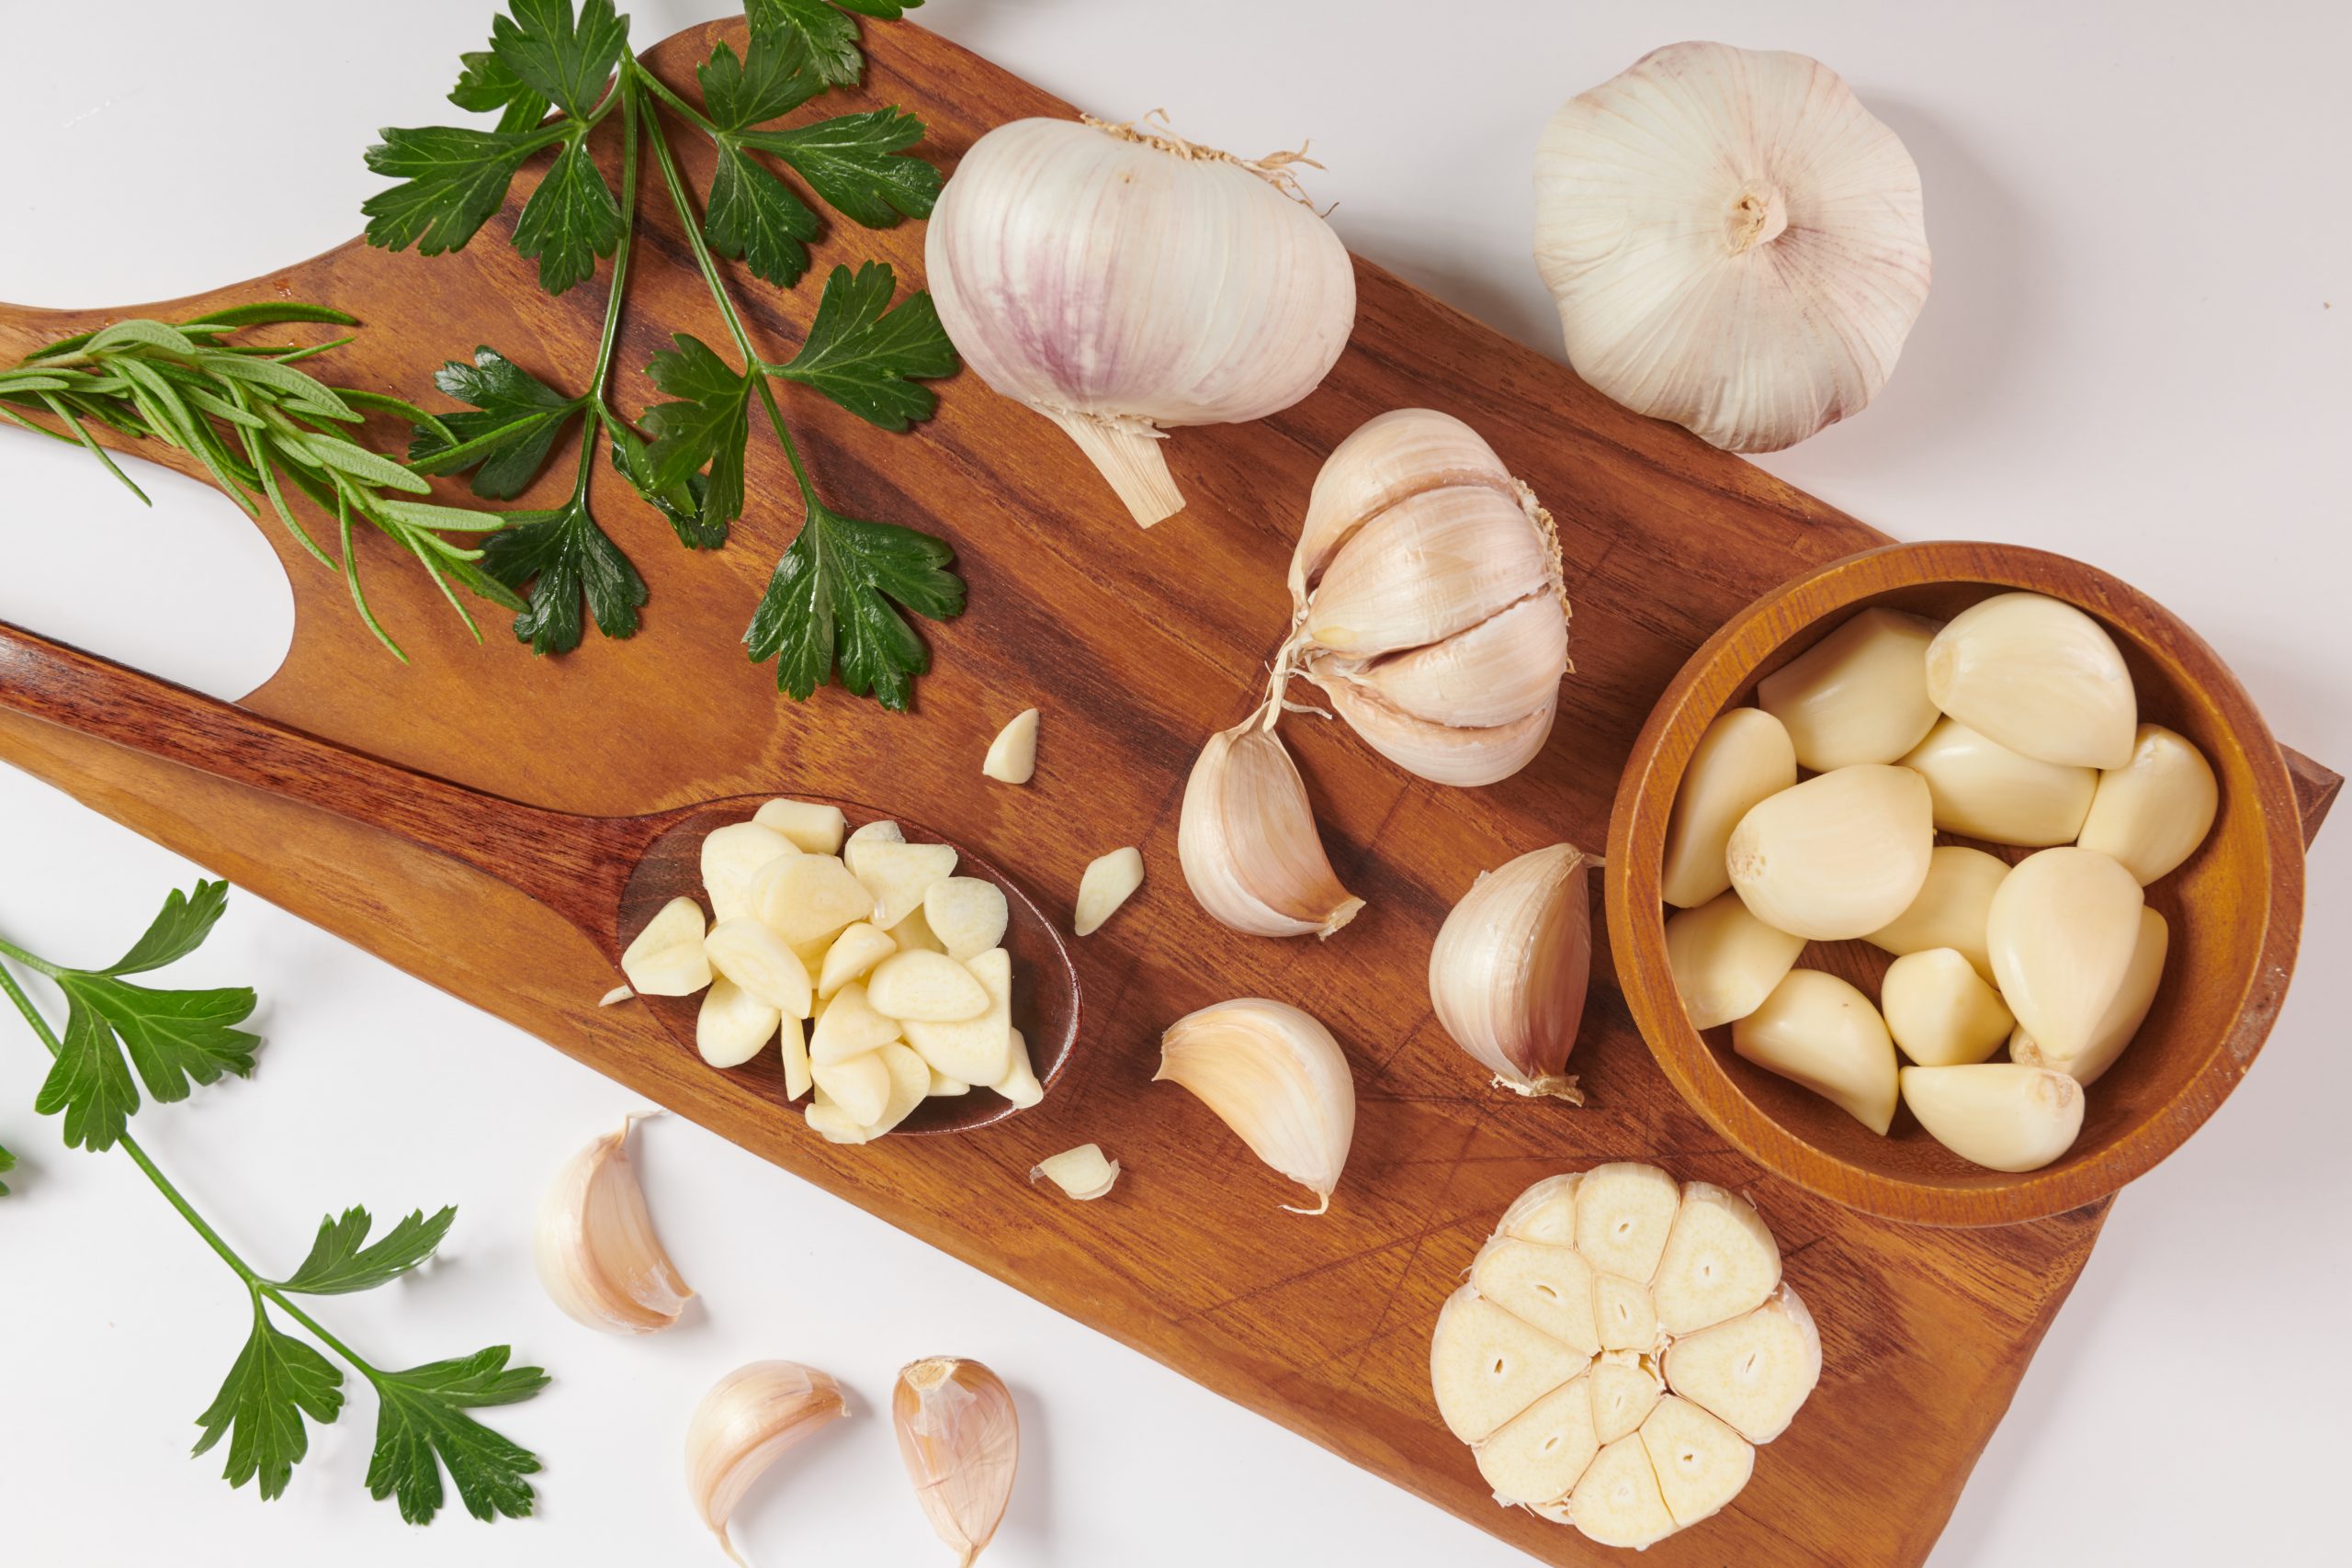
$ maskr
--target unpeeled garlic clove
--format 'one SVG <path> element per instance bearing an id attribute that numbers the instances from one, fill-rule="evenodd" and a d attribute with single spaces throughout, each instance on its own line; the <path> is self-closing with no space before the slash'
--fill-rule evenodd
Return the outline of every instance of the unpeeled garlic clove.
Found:
<path id="1" fill-rule="evenodd" d="M 1965 955 L 1952 948 L 1923 950 L 1896 959 L 1882 978 L 1880 1005 L 1886 1026 L 1899 1049 L 1915 1063 L 1930 1066 L 1960 1066 L 1985 1061 L 1999 1050 L 2014 1026 L 2014 1018 L 1997 992 L 1981 977 Z"/>
<path id="2" fill-rule="evenodd" d="M 1767 798 L 1746 814 L 1732 832 L 1725 853 L 1732 884 L 1751 910 L 1770 926 L 1813 940 L 1832 941 L 1863 936 L 1892 922 L 1910 906 L 1926 881 L 1935 843 L 1928 785 L 1916 772 L 1884 764 L 1856 764 L 1815 776 Z"/>
<path id="3" fill-rule="evenodd" d="M 1035 773 L 1040 711 L 1033 707 L 1023 710 L 1005 725 L 989 746 L 981 771 L 986 778 L 1018 785 L 1029 784 Z"/>
<path id="4" fill-rule="evenodd" d="M 1665 921 L 1665 938 L 1668 964 L 1691 1025 L 1702 1032 L 1754 1013 L 1790 971 L 1805 944 L 1805 939 L 1778 931 L 1755 917 L 1736 892 L 1726 892 L 1696 908 L 1681 910 Z"/>
<path id="5" fill-rule="evenodd" d="M 893 1391 L 892 1416 L 900 1453 L 925 1516 L 941 1540 L 959 1555 L 959 1568 L 969 1568 L 992 1539 L 1009 1502 L 1017 1472 L 1019 1445 L 1017 1409 L 1002 1379 L 979 1362 L 952 1358 L 931 1358 L 903 1368 Z"/>
<path id="6" fill-rule="evenodd" d="M 1797 759 L 1788 730 L 1777 717 L 1758 708 L 1733 708 L 1719 716 L 1701 738 L 1685 769 L 1669 818 L 1663 852 L 1661 890 L 1664 902 L 1686 910 L 1707 903 L 1732 886 L 1725 856 L 1729 839 L 1739 819 L 1763 800 L 1797 784 Z"/>
<path id="7" fill-rule="evenodd" d="M 2011 1063 L 1982 1063 L 1968 1066 L 1905 1067 L 1902 1072 L 1902 1098 L 1931 1136 L 1961 1157 L 1995 1170 L 2018 1174 L 2042 1168 L 2064 1155 L 2078 1136 L 2085 1108 L 2082 1088 L 2064 1073 Z"/>
<path id="8" fill-rule="evenodd" d="M 1091 861 L 1083 872 L 1074 909 L 1073 932 L 1080 937 L 1090 935 L 1102 927 L 1143 884 L 1145 869 L 1140 851 L 1131 846 L 1114 851 Z"/>
<path id="9" fill-rule="evenodd" d="M 1939 709 L 2013 750 L 2049 762 L 2107 769 L 2123 768 L 2132 756 L 2137 714 L 2132 679 L 2114 641 L 2098 623 L 2077 607 L 2042 594 L 2012 592 L 1984 600 L 1956 615 L 1936 637 L 1928 653 L 1928 690 Z"/>
<path id="10" fill-rule="evenodd" d="M 1984 851 L 1965 846 L 1938 846 L 1931 853 L 1928 876 L 1916 898 L 1896 919 L 1862 939 L 1896 956 L 1944 946 L 1962 952 L 1983 977 L 1994 976 L 1985 937 L 1992 897 L 2009 871 L 2008 863 Z"/>
<path id="11" fill-rule="evenodd" d="M 2082 828 L 2100 776 L 2094 769 L 2041 761 L 2011 750 L 1954 719 L 1945 718 L 1900 762 L 1928 779 L 1935 827 L 1939 830 L 2008 845 L 2041 848 L 2072 842 Z"/>
<path id="12" fill-rule="evenodd" d="M 1330 935 L 1352 919 L 1363 903 L 1341 887 L 1322 850 L 1303 782 L 1278 738 L 1254 718 L 1210 738 L 1188 777 L 1180 822 L 1180 862 L 1192 894 L 1209 915 L 1234 930 L 1262 936 Z"/>
<path id="13" fill-rule="evenodd" d="M 1818 773 L 1862 762 L 1893 763 L 1921 742 L 1939 716 L 1926 689 L 1926 652 L 1939 625 L 1924 617 L 1882 608 L 1869 608 L 1846 620 L 1801 655 L 1757 684 L 1757 706 L 1785 725 L 1798 763 Z"/>
<path id="14" fill-rule="evenodd" d="M 656 1234 L 626 1145 L 634 1116 L 615 1132 L 593 1141 L 564 1164 L 542 1198 L 535 1243 L 535 1264 L 543 1287 L 559 1308 L 580 1324 L 605 1332 L 643 1334 L 671 1327 L 694 1292 L 679 1276 Z"/>
<path id="15" fill-rule="evenodd" d="M 2160 982 L 2168 948 L 2168 927 L 2162 915 L 2151 907 L 2140 910 L 2139 930 L 2129 969 L 2086 1044 L 2072 1056 L 2048 1053 L 2020 1026 L 2009 1038 L 2011 1059 L 2024 1065 L 2042 1066 L 2064 1073 L 2087 1088 L 2109 1069 L 2137 1033 L 2152 1006 Z"/>
<path id="16" fill-rule="evenodd" d="M 1734 1050 L 1739 1056 L 1824 1096 L 1882 1137 L 1889 1131 L 1898 1096 L 1896 1054 L 1886 1025 L 1868 998 L 1846 981 L 1817 970 L 1793 968 L 1761 1007 L 1733 1024 Z"/>
<path id="17" fill-rule="evenodd" d="M 1989 908 L 1986 940 L 2002 997 L 2028 1033 L 2053 1055 L 2075 1056 L 2088 1049 L 2129 969 L 2140 936 L 2143 897 L 2139 884 L 2120 863 L 2098 852 L 2070 846 L 2041 851 L 2018 864 L 2003 881 Z"/>
<path id="18" fill-rule="evenodd" d="M 828 1423 L 849 1415 L 838 1384 L 831 1375 L 787 1360 L 765 1360 L 747 1364 L 718 1381 L 699 1402 L 688 1425 L 684 1454 L 689 1496 L 697 1513 L 732 1561 L 743 1562 L 729 1537 L 729 1519 L 749 1487 L 783 1453 Z"/>
<path id="19" fill-rule="evenodd" d="M 1121 1169 L 1117 1161 L 1108 1159 L 1096 1144 L 1090 1143 L 1042 1159 L 1028 1174 L 1033 1184 L 1041 1178 L 1050 1180 L 1071 1199 L 1082 1201 L 1095 1201 L 1108 1194 L 1115 1185 Z"/>
<path id="20" fill-rule="evenodd" d="M 2144 887 L 2176 868 L 2202 842 L 2218 812 L 2218 784 L 2210 763 L 2190 741 L 2162 726 L 2140 725 L 2128 762 L 2101 775 L 2077 841 L 2081 847 L 2104 852 L 2122 863 Z"/>
<path id="21" fill-rule="evenodd" d="M 681 897 L 671 899 L 630 942 L 620 958 L 620 965 L 631 987 L 640 995 L 686 996 L 710 984 L 713 973 L 704 951 L 705 921 L 699 906 L 691 898 Z"/>
<path id="22" fill-rule="evenodd" d="M 1304 610 L 1310 592 L 1332 557 L 1366 522 L 1412 495 L 1452 486 L 1484 485 L 1510 495 L 1515 480 L 1486 441 L 1459 418 L 1429 409 L 1400 409 L 1381 413 L 1360 426 L 1334 448 L 1317 475 L 1290 569 L 1290 584 L 1295 609 Z"/>
<path id="23" fill-rule="evenodd" d="M 1466 631 L 1525 599 L 1556 591 L 1557 565 L 1544 533 L 1532 524 L 1517 501 L 1484 484 L 1427 491 L 1407 498 L 1367 521 L 1331 558 L 1309 598 L 1305 628 L 1313 647 L 1358 659 L 1426 647 Z"/>
<path id="24" fill-rule="evenodd" d="M 1170 1080 L 1188 1089 L 1230 1127 L 1262 1162 L 1317 1194 L 1316 1209 L 1290 1211 L 1319 1214 L 1328 1211 L 1351 1145 L 1356 1106 L 1351 1074 L 1339 1043 L 1320 1022 L 1295 1006 L 1261 998 L 1241 998 L 1201 1009 L 1174 1022 L 1162 1035 L 1162 1061 L 1153 1081 Z"/>
<path id="25" fill-rule="evenodd" d="M 1567 624 L 1556 597 L 1546 594 L 1522 600 L 1455 636 L 1436 643 L 1365 660 L 1327 653 L 1316 654 L 1306 666 L 1308 677 L 1326 691 L 1344 682 L 1409 718 L 1450 728 L 1473 729 L 1513 727 L 1532 712 L 1555 704 L 1567 659 Z"/>
<path id="26" fill-rule="evenodd" d="M 1549 1096 L 1581 1104 L 1573 1078 L 1563 1071 L 1580 1023 L 1591 966 L 1588 879 L 1595 859 L 1573 845 L 1562 844 L 1521 855 L 1493 873 L 1483 873 L 1446 919 L 1433 946 L 1429 969 L 1430 992 L 1436 1017 L 1455 1043 L 1492 1073 L 1494 1084 L 1525 1096 Z"/>
<path id="27" fill-rule="evenodd" d="M 1379 754 L 1419 776 L 1455 787 L 1474 787 L 1495 783 L 1520 771 L 1544 749 L 1556 716 L 1556 695 L 1512 722 L 1494 727 L 1460 727 L 1418 718 L 1396 708 L 1360 683 L 1334 673 L 1330 662 L 1317 657 L 1309 660 L 1304 674 L 1330 699 L 1334 712 Z"/>

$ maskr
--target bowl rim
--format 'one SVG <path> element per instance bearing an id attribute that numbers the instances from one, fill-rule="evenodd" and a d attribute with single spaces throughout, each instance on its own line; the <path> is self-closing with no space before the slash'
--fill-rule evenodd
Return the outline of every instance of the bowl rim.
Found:
<path id="1" fill-rule="evenodd" d="M 1887 545 L 1834 559 L 1768 592 L 1731 617 L 1692 654 L 1661 694 L 1635 741 L 1612 807 L 1605 876 L 1607 925 L 1622 992 L 1636 1026 L 1673 1088 L 1724 1138 L 1771 1173 L 1848 1207 L 1899 1222 L 1960 1227 L 2013 1224 L 2059 1214 L 2105 1199 L 2165 1158 L 2211 1116 L 2256 1056 L 2280 1009 L 2297 953 L 2303 900 L 2304 847 L 2299 805 L 2284 758 L 2253 702 L 2211 646 L 2163 606 L 2109 573 L 2053 552 L 1991 542 L 1939 541 Z M 2182 1089 L 2092 1157 L 1976 1186 L 1944 1186 L 1882 1173 L 1818 1146 L 1774 1120 L 1749 1100 L 1681 1008 L 1667 959 L 1659 891 L 1664 835 L 1674 796 L 1699 737 L 1775 651 L 1825 618 L 1883 592 L 1947 582 L 2041 592 L 2075 605 L 2120 631 L 2142 653 L 2218 709 L 2253 775 L 2264 858 L 2261 908 L 2240 908 L 2234 919 L 2262 921 L 2252 974 L 2235 1005 L 2233 1026 L 2212 1040 Z"/>

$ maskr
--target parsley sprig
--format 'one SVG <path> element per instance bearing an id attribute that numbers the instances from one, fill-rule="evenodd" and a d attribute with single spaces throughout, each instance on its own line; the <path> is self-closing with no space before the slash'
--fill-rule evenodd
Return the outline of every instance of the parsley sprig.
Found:
<path id="1" fill-rule="evenodd" d="M 281 1495 L 309 1447 L 308 1424 L 332 1425 L 345 1402 L 345 1377 L 320 1346 L 357 1372 L 376 1392 L 379 1416 L 367 1483 L 374 1498 L 394 1497 L 404 1520 L 428 1524 L 445 1503 L 444 1470 L 469 1512 L 482 1520 L 531 1514 L 537 1456 L 475 1420 L 469 1410 L 528 1399 L 549 1381 L 539 1368 L 509 1366 L 510 1348 L 493 1346 L 467 1357 L 394 1371 L 378 1367 L 324 1327 L 296 1299 L 372 1290 L 415 1269 L 432 1256 L 456 1219 L 454 1208 L 412 1213 L 371 1243 L 372 1217 L 358 1206 L 323 1219 L 309 1252 L 291 1274 L 273 1280 L 259 1273 L 198 1213 L 124 1126 L 139 1104 L 130 1067 L 158 1101 L 184 1099 L 194 1083 L 251 1074 L 257 1038 L 233 1027 L 254 1010 L 251 989 L 162 990 L 122 979 L 166 966 L 198 948 L 226 908 L 226 883 L 200 881 L 190 894 L 174 892 L 142 937 L 116 963 L 93 970 L 59 965 L 0 939 L 0 955 L 50 978 L 67 998 L 68 1021 L 62 1039 L 3 963 L 0 987 L 54 1059 L 35 1109 L 62 1116 L 68 1145 L 123 1151 L 245 1287 L 253 1327 L 214 1399 L 198 1416 L 198 1455 L 228 1439 L 224 1477 L 236 1488 L 253 1481 L 264 1500 Z M 309 1335 L 308 1340 L 278 1326 L 273 1309 Z M 0 1150 L 0 1171 L 14 1163 Z"/>

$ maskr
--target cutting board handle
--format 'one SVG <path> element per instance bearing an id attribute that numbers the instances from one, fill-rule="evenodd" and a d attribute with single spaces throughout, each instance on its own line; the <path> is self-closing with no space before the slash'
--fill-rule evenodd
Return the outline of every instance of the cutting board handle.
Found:
<path id="1" fill-rule="evenodd" d="M 662 818 L 590 818 L 527 806 L 389 763 L 243 709 L 0 622 L 0 705 L 66 728 L 383 829 L 478 869 L 546 903 L 616 957 L 616 912 L 629 870 L 660 828 Z"/>

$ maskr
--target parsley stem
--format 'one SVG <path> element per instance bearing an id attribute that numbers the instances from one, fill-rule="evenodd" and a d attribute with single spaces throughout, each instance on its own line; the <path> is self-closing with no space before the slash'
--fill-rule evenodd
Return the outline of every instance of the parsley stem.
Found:
<path id="1" fill-rule="evenodd" d="M 0 955 L 5 955 L 32 969 L 53 978 L 61 972 L 59 967 L 10 942 L 4 938 L 0 938 Z M 20 1010 L 24 1010 L 30 1005 L 20 999 L 17 1004 Z M 19 995 L 11 987 L 11 997 Z M 0 976 L 5 976 L 6 970 L 0 970 Z M 28 1012 L 28 1019 L 37 1016 Z M 52 1046 L 52 1055 L 56 1048 Z"/>
<path id="2" fill-rule="evenodd" d="M 622 160 L 619 201 L 621 230 L 616 251 L 590 398 L 600 406 L 605 400 L 616 347 L 633 240 L 634 220 L 637 205 L 639 110 L 637 96 L 625 88 L 618 94 L 622 117 Z"/>
<path id="3" fill-rule="evenodd" d="M 648 107 L 648 115 L 654 124 L 650 139 L 664 182 L 698 267 L 731 335 L 746 361 L 748 369 L 757 370 L 763 363 L 753 348 L 745 327 L 730 298 L 706 242 L 690 197 L 666 140 L 660 130 L 657 110 Z"/>
<path id="4" fill-rule="evenodd" d="M 715 141 L 725 141 L 727 137 L 715 123 L 670 88 L 632 55 L 628 62 L 628 72 L 675 110 L 695 123 Z"/>

